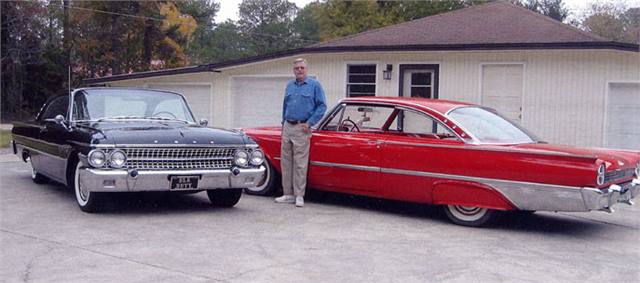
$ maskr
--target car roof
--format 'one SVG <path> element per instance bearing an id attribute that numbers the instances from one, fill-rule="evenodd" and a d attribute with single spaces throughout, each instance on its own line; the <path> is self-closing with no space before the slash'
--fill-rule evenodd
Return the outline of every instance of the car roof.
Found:
<path id="1" fill-rule="evenodd" d="M 463 106 L 473 106 L 474 104 L 462 102 L 446 100 L 421 98 L 407 97 L 358 97 L 356 98 L 348 98 L 341 100 L 341 102 L 348 103 L 384 103 L 417 108 L 430 109 L 439 112 L 444 116 L 449 111 L 455 108 Z"/>

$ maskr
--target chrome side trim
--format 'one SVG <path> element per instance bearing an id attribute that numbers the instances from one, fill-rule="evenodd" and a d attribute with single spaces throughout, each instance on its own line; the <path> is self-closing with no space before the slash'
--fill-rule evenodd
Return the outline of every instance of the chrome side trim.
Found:
<path id="1" fill-rule="evenodd" d="M 457 149 L 473 150 L 480 151 L 503 152 L 510 153 L 519 153 L 535 155 L 550 156 L 566 157 L 581 158 L 595 159 L 596 157 L 592 156 L 582 155 L 564 154 L 552 153 L 546 153 L 523 150 L 503 149 L 497 149 L 479 148 L 475 146 L 467 146 L 443 145 L 425 144 L 421 143 L 401 142 L 385 140 L 384 144 L 389 144 L 404 145 L 422 147 L 444 148 Z"/>
<path id="2" fill-rule="evenodd" d="M 39 154 L 45 155 L 49 157 L 55 158 L 55 159 L 67 161 L 67 159 L 59 156 L 50 154 L 26 145 L 19 142 L 16 142 L 16 144 L 21 146 L 24 148 L 28 149 L 29 151 L 33 151 L 38 153 Z"/>
<path id="3" fill-rule="evenodd" d="M 344 164 L 334 163 L 324 162 L 314 161 L 310 161 L 311 165 L 330 167 L 342 168 L 347 169 L 357 170 L 373 172 L 380 172 L 382 168 L 378 167 L 368 166 L 358 165 Z"/>
<path id="4" fill-rule="evenodd" d="M 525 210 L 556 211 L 588 211 L 594 209 L 586 206 L 583 195 L 586 188 L 567 186 L 507 180 L 476 177 L 408 170 L 355 165 L 312 161 L 311 165 L 325 166 L 384 173 L 423 177 L 480 183 L 496 190 L 518 209 Z"/>

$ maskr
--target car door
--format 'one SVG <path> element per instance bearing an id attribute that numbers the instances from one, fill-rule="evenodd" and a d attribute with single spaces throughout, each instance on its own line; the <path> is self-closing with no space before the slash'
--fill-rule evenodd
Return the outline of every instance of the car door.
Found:
<path id="1" fill-rule="evenodd" d="M 393 111 L 393 107 L 358 104 L 349 105 L 345 104 L 333 112 L 326 123 L 318 130 L 314 131 L 311 140 L 309 182 L 311 187 L 334 191 L 371 195 L 380 190 L 380 162 L 382 157 L 380 153 L 380 147 L 383 142 L 382 128 Z"/>
<path id="2" fill-rule="evenodd" d="M 386 132 L 387 136 L 384 143 L 381 147 L 381 185 L 379 195 L 386 198 L 409 201 L 432 203 L 432 185 L 442 178 L 440 174 L 448 167 L 456 166 L 456 162 L 464 162 L 458 159 L 463 151 L 464 142 L 458 137 L 446 126 L 432 116 L 416 110 L 405 108 L 398 108 L 397 115 L 390 124 Z"/>
<path id="3" fill-rule="evenodd" d="M 41 155 L 38 162 L 38 170 L 49 177 L 61 182 L 66 182 L 66 164 L 70 147 L 65 142 L 69 133 L 65 128 L 54 120 L 57 115 L 62 115 L 66 119 L 68 111 L 69 101 L 67 96 L 63 96 L 51 101 L 47 107 L 39 118 L 39 122 L 41 126 L 39 135 Z"/>

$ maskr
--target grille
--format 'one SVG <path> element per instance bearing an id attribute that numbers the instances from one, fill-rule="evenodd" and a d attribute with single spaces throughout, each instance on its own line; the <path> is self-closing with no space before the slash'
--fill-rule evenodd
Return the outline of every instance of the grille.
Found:
<path id="1" fill-rule="evenodd" d="M 173 169 L 223 169 L 230 168 L 233 164 L 233 160 L 236 148 L 124 148 L 127 155 L 126 167 L 130 169 L 158 170 Z"/>
<path id="2" fill-rule="evenodd" d="M 614 183 L 619 180 L 623 180 L 632 178 L 634 176 L 635 172 L 636 171 L 632 168 L 628 168 L 630 169 L 617 170 L 605 173 L 605 183 L 614 182 Z"/>

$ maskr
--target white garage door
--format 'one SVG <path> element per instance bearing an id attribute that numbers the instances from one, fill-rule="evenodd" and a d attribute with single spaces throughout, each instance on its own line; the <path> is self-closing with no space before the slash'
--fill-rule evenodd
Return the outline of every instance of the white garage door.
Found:
<path id="1" fill-rule="evenodd" d="M 212 108 L 211 86 L 206 84 L 151 84 L 147 86 L 152 89 L 165 90 L 177 92 L 183 95 L 186 99 L 195 117 L 196 121 L 198 121 L 203 118 L 208 120 L 211 126 L 213 121 Z"/>
<path id="2" fill-rule="evenodd" d="M 240 127 L 244 128 L 251 127 L 275 125 L 280 125 L 282 114 L 282 104 L 285 88 L 288 81 L 294 78 L 291 76 L 280 76 L 276 77 L 236 77 L 232 78 L 231 87 L 231 96 L 233 100 L 233 127 Z"/>
<path id="3" fill-rule="evenodd" d="M 609 85 L 605 123 L 605 147 L 614 148 L 640 150 L 640 110 L 640 83 L 611 83 Z"/>
<path id="4" fill-rule="evenodd" d="M 518 123 L 522 123 L 522 106 L 523 86 L 524 66 L 521 64 L 488 64 L 482 66 L 482 73 L 481 104 L 495 109 L 509 119 Z"/>

